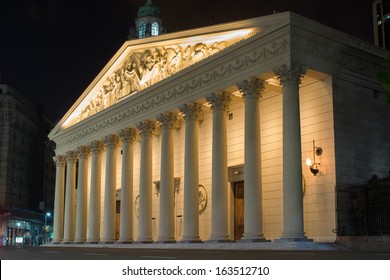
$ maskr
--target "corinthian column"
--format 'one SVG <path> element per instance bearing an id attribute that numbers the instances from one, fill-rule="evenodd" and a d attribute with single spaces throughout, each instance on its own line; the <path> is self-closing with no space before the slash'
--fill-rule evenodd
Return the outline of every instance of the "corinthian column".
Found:
<path id="1" fill-rule="evenodd" d="M 78 171 L 78 185 L 77 189 L 76 216 L 76 232 L 75 243 L 83 243 L 86 241 L 87 225 L 87 191 L 88 177 L 87 179 L 88 173 L 88 158 L 90 153 L 89 148 L 85 146 L 78 147 L 78 156 L 79 160 Z"/>
<path id="2" fill-rule="evenodd" d="M 65 157 L 61 155 L 58 155 L 53 158 L 56 165 L 56 172 L 55 195 L 54 209 L 53 232 L 53 243 L 60 243 L 63 239 L 64 234 L 63 230 L 64 216 L 64 177 L 66 161 Z"/>
<path id="3" fill-rule="evenodd" d="M 227 163 L 227 142 L 226 119 L 226 115 L 231 99 L 231 95 L 222 91 L 218 91 L 206 99 L 211 104 L 213 112 L 212 152 L 212 220 L 210 241 L 219 242 L 225 242 L 230 240 L 229 236 L 228 209 L 228 186 Z"/>
<path id="4" fill-rule="evenodd" d="M 120 215 L 120 235 L 119 242 L 124 243 L 131 243 L 133 240 L 133 143 L 136 138 L 137 134 L 137 130 L 133 128 L 125 128 L 120 132 L 120 136 L 122 143 L 122 148 L 123 152 L 122 157 L 122 171 L 121 192 Z"/>
<path id="5" fill-rule="evenodd" d="M 104 148 L 103 142 L 99 141 L 93 141 L 89 146 L 91 153 L 92 151 L 91 174 L 90 199 L 89 207 L 88 228 L 88 232 L 87 243 L 97 243 L 100 241 L 101 207 L 101 154 Z"/>
<path id="6" fill-rule="evenodd" d="M 244 182 L 245 186 L 244 191 L 244 234 L 241 240 L 251 242 L 264 241 L 262 224 L 263 220 L 262 213 L 262 193 L 261 170 L 261 159 L 260 152 L 261 148 L 260 125 L 259 99 L 264 89 L 264 82 L 256 78 L 242 81 L 236 85 L 243 94 L 245 102 L 245 155 L 244 178 Z"/>
<path id="7" fill-rule="evenodd" d="M 158 242 L 170 243 L 175 242 L 175 231 L 174 208 L 174 153 L 173 130 L 177 125 L 178 118 L 176 114 L 168 112 L 158 116 L 157 120 L 161 123 L 162 127 L 161 153 L 160 198 L 160 214 L 159 235 Z"/>
<path id="8" fill-rule="evenodd" d="M 140 179 L 139 202 L 139 228 L 137 242 L 144 243 L 149 243 L 153 242 L 152 233 L 152 164 L 152 136 L 154 132 L 157 124 L 153 121 L 145 121 L 140 123 L 139 123 L 137 127 L 141 135 L 141 147 L 140 170 Z"/>
<path id="9" fill-rule="evenodd" d="M 284 231 L 281 240 L 290 241 L 306 241 L 307 239 L 304 234 L 303 209 L 302 180 L 302 165 L 300 118 L 299 86 L 302 76 L 306 70 L 302 68 L 293 66 L 283 66 L 274 71 L 280 81 L 282 86 L 283 104 L 283 199 Z"/>
<path id="10" fill-rule="evenodd" d="M 198 139 L 199 121 L 202 115 L 202 105 L 195 103 L 190 103 L 181 107 L 180 109 L 185 116 L 185 147 L 184 180 L 184 207 L 183 220 L 184 224 L 183 229 L 183 237 L 182 241 L 190 243 L 195 242 L 201 242 L 199 234 L 199 214 L 198 210 L 199 198 L 199 170 Z"/>
<path id="11" fill-rule="evenodd" d="M 68 243 L 73 242 L 75 237 L 75 191 L 76 171 L 76 167 L 77 153 L 73 151 L 70 151 L 66 153 L 67 164 L 66 181 L 65 209 L 64 226 L 64 237 L 63 242 Z"/>
<path id="12" fill-rule="evenodd" d="M 113 243 L 116 239 L 116 150 L 119 145 L 119 136 L 115 135 L 107 135 L 104 140 L 106 147 L 106 168 L 105 185 L 104 208 L 103 225 L 104 223 L 102 242 L 107 243 Z"/>

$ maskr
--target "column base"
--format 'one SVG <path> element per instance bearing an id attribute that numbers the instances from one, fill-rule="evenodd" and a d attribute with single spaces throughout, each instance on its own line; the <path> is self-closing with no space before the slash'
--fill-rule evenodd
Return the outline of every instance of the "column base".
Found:
<path id="1" fill-rule="evenodd" d="M 228 239 L 212 239 L 205 241 L 205 243 L 234 243 L 234 240 Z"/>
<path id="2" fill-rule="evenodd" d="M 61 241 L 52 241 L 51 244 L 61 244 L 63 242 Z"/>
<path id="3" fill-rule="evenodd" d="M 122 244 L 130 244 L 134 243 L 134 240 L 119 240 L 115 243 Z"/>
<path id="4" fill-rule="evenodd" d="M 209 240 L 207 242 L 221 243 L 225 242 L 229 242 L 231 241 L 229 237 L 229 235 L 223 235 L 211 234 Z"/>
<path id="5" fill-rule="evenodd" d="M 199 243 L 203 243 L 203 241 L 199 239 L 193 239 L 191 240 L 182 240 L 178 242 L 181 243 L 186 244 Z"/>
<path id="6" fill-rule="evenodd" d="M 242 239 L 235 241 L 238 243 L 254 243 L 267 242 L 271 242 L 271 240 L 268 240 L 264 238 L 252 238 L 254 239 L 249 238 L 247 239 Z"/>
<path id="7" fill-rule="evenodd" d="M 313 242 L 313 239 L 309 239 L 305 237 L 301 238 L 287 238 L 281 237 L 280 239 L 276 239 L 273 241 L 278 242 Z"/>
<path id="8" fill-rule="evenodd" d="M 249 243 L 258 242 L 270 242 L 270 240 L 266 240 L 263 235 L 264 234 L 258 233 L 244 233 L 243 236 L 238 242 L 245 242 Z"/>
<path id="9" fill-rule="evenodd" d="M 62 241 L 61 244 L 71 244 L 74 242 L 72 241 Z"/>
<path id="10" fill-rule="evenodd" d="M 176 243 L 176 240 L 158 240 L 154 242 L 157 244 L 171 244 Z"/>
<path id="11" fill-rule="evenodd" d="M 74 242 L 72 243 L 74 244 L 85 244 L 85 241 L 76 241 Z"/>
<path id="12" fill-rule="evenodd" d="M 86 244 L 99 244 L 100 242 L 100 240 L 92 241 L 88 241 L 87 239 Z"/>
<path id="13" fill-rule="evenodd" d="M 154 243 L 153 240 L 139 240 L 138 242 L 138 240 L 133 243 L 135 244 L 150 244 Z"/>
<path id="14" fill-rule="evenodd" d="M 115 241 L 108 240 L 110 241 L 102 241 L 98 244 L 113 244 L 117 241 L 113 240 Z"/>

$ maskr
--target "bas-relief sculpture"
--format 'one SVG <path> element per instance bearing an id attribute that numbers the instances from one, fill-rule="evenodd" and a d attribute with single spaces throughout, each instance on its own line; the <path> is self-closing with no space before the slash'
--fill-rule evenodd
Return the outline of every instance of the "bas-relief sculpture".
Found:
<path id="1" fill-rule="evenodd" d="M 211 44 L 198 43 L 193 45 L 178 46 L 167 48 L 154 48 L 145 50 L 141 52 L 132 52 L 119 69 L 110 75 L 100 89 L 96 98 L 91 100 L 87 106 L 83 109 L 78 117 L 77 121 L 80 121 L 116 103 L 124 97 L 142 90 L 164 79 L 189 66 L 227 47 L 228 43 L 224 41 Z"/>

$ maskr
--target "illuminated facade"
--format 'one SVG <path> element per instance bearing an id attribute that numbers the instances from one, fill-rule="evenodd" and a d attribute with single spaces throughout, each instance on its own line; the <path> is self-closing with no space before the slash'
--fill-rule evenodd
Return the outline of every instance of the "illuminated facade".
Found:
<path id="1" fill-rule="evenodd" d="M 120 242 L 185 242 L 245 240 L 250 241 L 278 240 L 293 241 L 334 241 L 336 237 L 335 185 L 359 178 L 367 178 L 373 173 L 386 175 L 390 165 L 389 151 L 390 141 L 386 140 L 390 117 L 382 96 L 380 85 L 371 78 L 373 72 L 384 68 L 385 51 L 347 35 L 292 13 L 287 12 L 268 16 L 125 42 L 48 136 L 57 144 L 55 161 L 57 167 L 54 221 L 54 242 L 75 243 Z M 315 156 L 319 172 L 315 177 L 305 163 L 307 157 L 313 159 L 313 140 L 323 151 Z"/>

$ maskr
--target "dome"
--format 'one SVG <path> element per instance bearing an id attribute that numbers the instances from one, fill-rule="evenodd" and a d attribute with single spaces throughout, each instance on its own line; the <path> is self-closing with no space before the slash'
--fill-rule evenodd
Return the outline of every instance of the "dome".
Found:
<path id="1" fill-rule="evenodd" d="M 137 14 L 139 18 L 140 17 L 144 17 L 149 16 L 156 17 L 160 17 L 160 10 L 158 7 L 153 5 L 152 0 L 147 0 L 147 3 L 139 9 Z"/>

